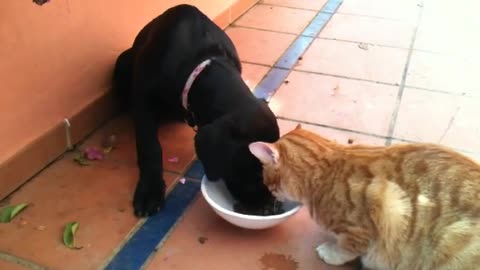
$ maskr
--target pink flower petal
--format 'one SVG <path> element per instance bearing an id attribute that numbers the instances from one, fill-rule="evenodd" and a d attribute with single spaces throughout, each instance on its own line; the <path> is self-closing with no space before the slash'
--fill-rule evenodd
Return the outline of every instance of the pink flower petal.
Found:
<path id="1" fill-rule="evenodd" d="M 104 156 L 103 152 L 98 149 L 94 147 L 89 147 L 85 150 L 84 154 L 85 158 L 86 158 L 89 160 L 103 160 Z"/>
<path id="2" fill-rule="evenodd" d="M 170 157 L 172 158 L 168 158 L 168 162 L 175 163 L 176 163 L 180 160 L 179 159 L 178 157 Z"/>
<path id="3" fill-rule="evenodd" d="M 179 178 L 179 182 L 182 184 L 185 184 L 186 180 L 184 177 L 180 179 Z"/>

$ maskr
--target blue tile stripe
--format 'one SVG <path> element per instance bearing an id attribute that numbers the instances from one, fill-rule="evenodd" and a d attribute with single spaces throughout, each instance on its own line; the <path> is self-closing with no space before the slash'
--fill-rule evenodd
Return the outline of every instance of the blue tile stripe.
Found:
<path id="1" fill-rule="evenodd" d="M 204 175 L 204 171 L 202 163 L 197 159 L 198 160 L 193 161 L 191 166 L 190 167 L 190 168 L 185 175 L 185 177 L 192 179 L 196 179 L 200 180 L 202 179 Z"/>
<path id="2" fill-rule="evenodd" d="M 109 264 L 104 268 L 107 270 L 132 270 L 141 269 L 150 256 L 155 252 L 158 245 L 166 236 L 198 194 L 200 189 L 200 182 L 188 180 L 185 184 L 177 183 L 174 188 L 167 196 L 165 209 L 160 213 L 147 219 L 145 223 L 140 227 L 113 258 Z M 329 0 L 302 33 L 297 38 L 255 89 L 254 94 L 258 97 L 269 101 L 275 92 L 284 82 L 291 70 L 316 37 L 331 18 L 343 1 L 344 0 Z M 184 176 L 188 179 L 200 180 L 204 174 L 202 163 L 198 160 L 193 162 L 190 168 Z"/>
<path id="3" fill-rule="evenodd" d="M 292 44 L 289 49 L 285 52 L 275 64 L 274 67 L 279 68 L 286 69 L 290 69 L 294 67 L 298 60 L 306 50 L 314 39 L 313 37 L 299 36 Z"/>
<path id="4" fill-rule="evenodd" d="M 287 69 L 272 68 L 263 79 L 260 84 L 254 89 L 254 94 L 257 98 L 261 98 L 269 102 L 276 89 L 278 89 L 288 75 L 290 71 Z"/>
<path id="5" fill-rule="evenodd" d="M 258 98 L 262 98 L 268 102 L 273 96 L 277 90 L 285 80 L 302 55 L 303 55 L 315 38 L 325 26 L 344 0 L 329 0 L 318 14 L 314 18 L 300 35 L 296 39 L 283 55 L 279 59 L 253 91 L 254 95 Z"/>
<path id="6" fill-rule="evenodd" d="M 336 12 L 340 6 L 342 4 L 343 0 L 329 0 L 324 6 L 321 11 L 321 12 L 332 13 L 332 14 Z"/>
<path id="7" fill-rule="evenodd" d="M 155 250 L 157 246 L 168 233 L 190 204 L 199 192 L 201 184 L 197 181 L 187 181 L 185 184 L 177 183 L 173 190 L 167 195 L 165 207 L 162 212 L 152 217 L 148 218 L 146 222 L 140 227 L 106 267 L 105 270 L 131 270 L 140 269 L 148 258 Z"/>
<path id="8" fill-rule="evenodd" d="M 319 12 L 315 17 L 302 33 L 301 35 L 304 36 L 312 37 L 316 37 L 325 26 L 328 22 L 332 16 L 332 14 L 323 12 Z"/>

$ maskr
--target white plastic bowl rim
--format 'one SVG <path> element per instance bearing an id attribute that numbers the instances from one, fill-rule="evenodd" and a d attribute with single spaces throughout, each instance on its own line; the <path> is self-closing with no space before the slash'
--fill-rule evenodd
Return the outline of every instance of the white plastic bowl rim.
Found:
<path id="1" fill-rule="evenodd" d="M 222 207 L 209 197 L 208 193 L 207 193 L 204 181 L 209 181 L 205 176 L 202 180 L 201 185 L 201 189 L 203 196 L 211 206 L 215 208 L 217 210 L 223 213 L 231 216 L 235 216 L 240 218 L 254 220 L 270 220 L 281 219 L 291 215 L 299 210 L 302 206 L 301 204 L 300 204 L 289 210 L 281 214 L 264 216 L 248 215 L 239 213 L 232 211 L 229 210 Z M 217 181 L 221 181 L 223 180 L 219 180 Z"/>

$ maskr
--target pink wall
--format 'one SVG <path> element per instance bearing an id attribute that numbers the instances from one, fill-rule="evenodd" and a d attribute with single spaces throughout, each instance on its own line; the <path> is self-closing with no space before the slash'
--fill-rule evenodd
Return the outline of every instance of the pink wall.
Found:
<path id="1" fill-rule="evenodd" d="M 231 21 L 233 16 L 238 16 L 256 1 L 242 0 L 197 0 L 185 1 L 171 0 L 167 1 L 157 0 L 52 0 L 42 6 L 36 5 L 30 0 L 2 0 L 0 11 L 0 175 L 3 165 L 10 161 L 24 149 L 36 143 L 39 138 L 61 124 L 64 118 L 72 118 L 90 104 L 106 94 L 110 87 L 110 78 L 114 62 L 119 52 L 130 46 L 136 34 L 145 24 L 168 8 L 180 3 L 189 3 L 197 6 L 223 27 Z M 94 127 L 86 127 L 77 136 L 82 137 Z M 2 184 L 12 180 L 0 178 L 0 199 L 2 194 Z M 53 142 L 44 144 L 47 149 Z M 243 11 L 233 14 L 234 9 Z M 11 171 L 7 177 L 13 178 Z"/>

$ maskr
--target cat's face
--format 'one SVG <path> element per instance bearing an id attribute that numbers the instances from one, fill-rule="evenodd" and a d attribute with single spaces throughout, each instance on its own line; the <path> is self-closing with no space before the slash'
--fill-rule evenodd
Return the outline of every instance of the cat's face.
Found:
<path id="1" fill-rule="evenodd" d="M 269 190 L 277 199 L 281 199 L 285 197 L 282 190 L 282 181 L 280 173 L 279 160 L 279 153 L 275 145 L 270 143 L 260 142 L 256 142 L 249 145 L 249 149 L 252 154 L 260 160 L 263 166 L 263 181 L 266 187 L 267 186 Z"/>
<path id="2" fill-rule="evenodd" d="M 289 163 L 284 161 L 281 157 L 286 154 L 284 149 L 281 146 L 281 139 L 275 143 L 255 142 L 250 144 L 249 147 L 250 152 L 263 164 L 263 181 L 273 195 L 279 200 L 297 200 L 297 182 L 294 175 L 290 173 Z M 301 129 L 299 124 L 294 130 Z"/>

